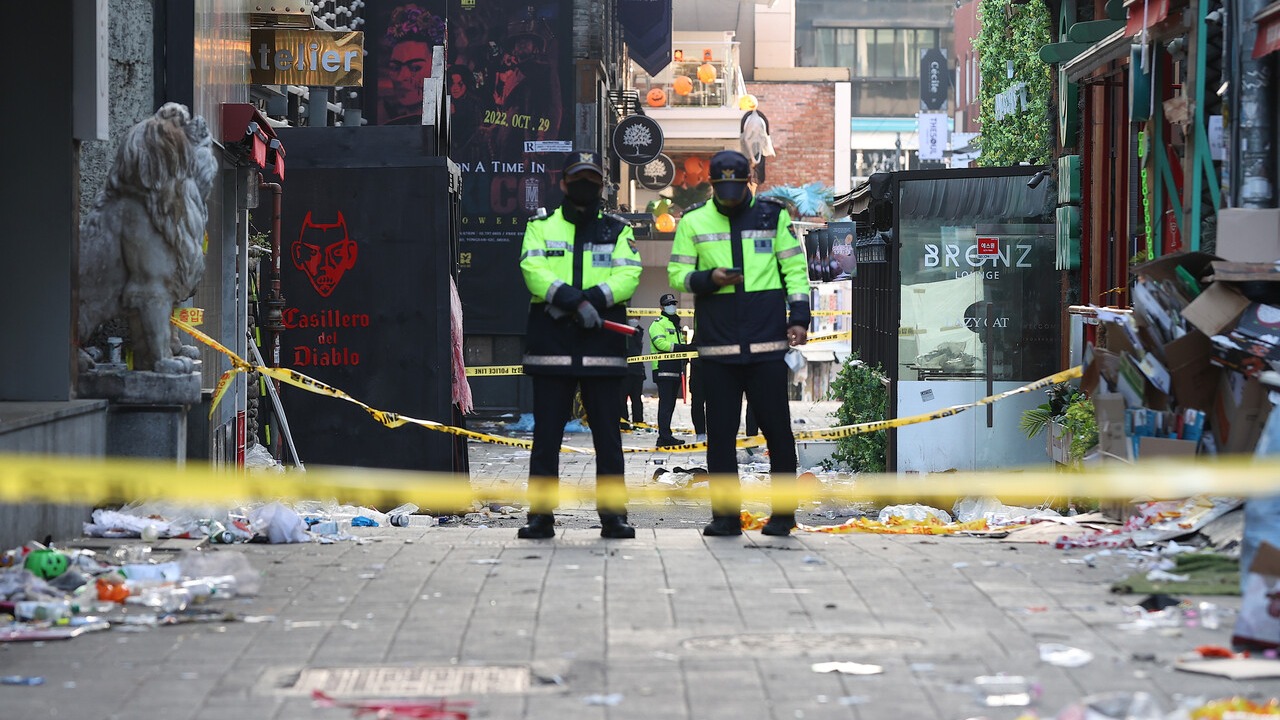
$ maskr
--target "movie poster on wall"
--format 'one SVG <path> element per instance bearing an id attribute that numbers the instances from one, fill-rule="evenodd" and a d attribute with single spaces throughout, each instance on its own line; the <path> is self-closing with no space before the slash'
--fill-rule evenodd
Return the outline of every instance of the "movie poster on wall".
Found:
<path id="1" fill-rule="evenodd" d="M 432 48 L 445 44 L 447 35 L 445 0 L 419 0 L 415 2 L 396 2 L 392 0 L 374 0 L 367 3 L 365 47 L 369 55 L 366 59 L 364 114 L 370 124 L 377 125 L 421 124 L 423 100 L 423 80 L 433 76 Z"/>
<path id="2" fill-rule="evenodd" d="M 519 270 L 519 258 L 526 221 L 541 209 L 552 213 L 561 201 L 560 173 L 566 153 L 573 151 L 572 99 L 572 3 L 519 0 L 449 0 L 450 35 L 446 87 L 450 95 L 451 130 L 450 157 L 462 168 L 463 184 L 459 226 L 460 293 L 465 307 L 467 333 L 518 334 L 524 330 L 528 294 Z"/>

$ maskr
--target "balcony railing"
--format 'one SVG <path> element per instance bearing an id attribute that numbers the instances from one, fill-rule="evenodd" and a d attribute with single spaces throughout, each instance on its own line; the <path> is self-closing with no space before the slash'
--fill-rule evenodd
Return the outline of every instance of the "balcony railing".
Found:
<path id="1" fill-rule="evenodd" d="M 715 108 L 736 107 L 742 82 L 738 71 L 738 43 L 725 43 L 717 45 L 700 46 L 695 50 L 676 50 L 675 59 L 659 75 L 651 76 L 638 67 L 633 68 L 633 86 L 645 107 Z"/>

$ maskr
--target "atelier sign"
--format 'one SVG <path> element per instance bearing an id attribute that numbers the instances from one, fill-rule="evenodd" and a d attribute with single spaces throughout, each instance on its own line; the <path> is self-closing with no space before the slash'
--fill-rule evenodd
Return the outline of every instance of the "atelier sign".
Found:
<path id="1" fill-rule="evenodd" d="M 362 85 L 364 56 L 363 47 L 364 33 L 343 31 L 309 31 L 274 29 L 252 29 L 250 43 L 250 81 L 254 84 L 282 84 L 349 87 Z"/>

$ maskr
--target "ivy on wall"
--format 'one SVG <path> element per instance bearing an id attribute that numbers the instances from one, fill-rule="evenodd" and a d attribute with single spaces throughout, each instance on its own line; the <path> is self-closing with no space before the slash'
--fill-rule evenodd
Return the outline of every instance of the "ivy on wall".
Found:
<path id="1" fill-rule="evenodd" d="M 1057 111 L 1052 104 L 1056 100 L 1051 93 L 1051 66 L 1044 63 L 1038 56 L 1039 49 L 1050 42 L 1050 18 L 1045 2 L 1035 1 L 1012 5 L 1008 0 L 979 0 L 980 30 L 974 44 L 979 56 L 981 83 L 979 96 L 981 133 L 979 140 L 981 151 L 978 163 L 983 166 L 1006 166 L 1026 162 L 1037 165 L 1047 164 L 1051 156 L 1052 142 L 1051 119 Z M 1018 82 L 1026 84 L 1027 108 L 1018 103 L 1016 112 L 996 119 L 996 97 Z M 1008 77 L 1008 60 L 1013 62 L 1013 78 Z"/>

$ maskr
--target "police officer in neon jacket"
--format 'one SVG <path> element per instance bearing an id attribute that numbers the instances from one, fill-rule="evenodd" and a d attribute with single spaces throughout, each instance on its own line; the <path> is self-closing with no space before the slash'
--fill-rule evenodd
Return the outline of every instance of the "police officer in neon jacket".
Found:
<path id="1" fill-rule="evenodd" d="M 741 535 L 740 501 L 735 442 L 744 394 L 753 410 L 769 447 L 772 486 L 775 490 L 771 517 L 762 532 L 769 535 L 788 535 L 794 527 L 796 452 L 791 426 L 787 391 L 788 369 L 783 359 L 789 347 L 806 343 L 810 314 L 808 280 L 804 248 L 792 233 L 790 216 L 781 201 L 754 196 L 748 186 L 751 170 L 748 158 L 735 151 L 720 151 L 711 158 L 710 169 L 714 198 L 685 212 L 677 229 L 667 273 L 673 289 L 694 293 L 698 336 L 696 349 L 702 362 L 707 422 L 707 467 L 712 476 L 712 521 L 702 531 L 709 536 Z"/>
<path id="2" fill-rule="evenodd" d="M 553 511 L 558 503 L 559 454 L 566 422 L 570 419 L 575 390 L 580 388 L 597 458 L 597 503 L 603 538 L 631 538 L 635 533 L 626 518 L 623 454 L 618 420 L 621 414 L 621 384 L 628 371 L 626 336 L 603 330 L 603 320 L 626 324 L 626 304 L 638 285 L 642 264 L 631 229 L 624 218 L 600 211 L 604 175 L 599 155 L 593 152 L 570 152 L 560 184 L 566 200 L 548 217 L 527 221 L 519 267 L 531 295 L 523 369 L 533 382 L 535 424 L 529 476 L 530 505 L 527 524 L 518 531 L 519 538 L 537 539 L 554 537 Z"/>

